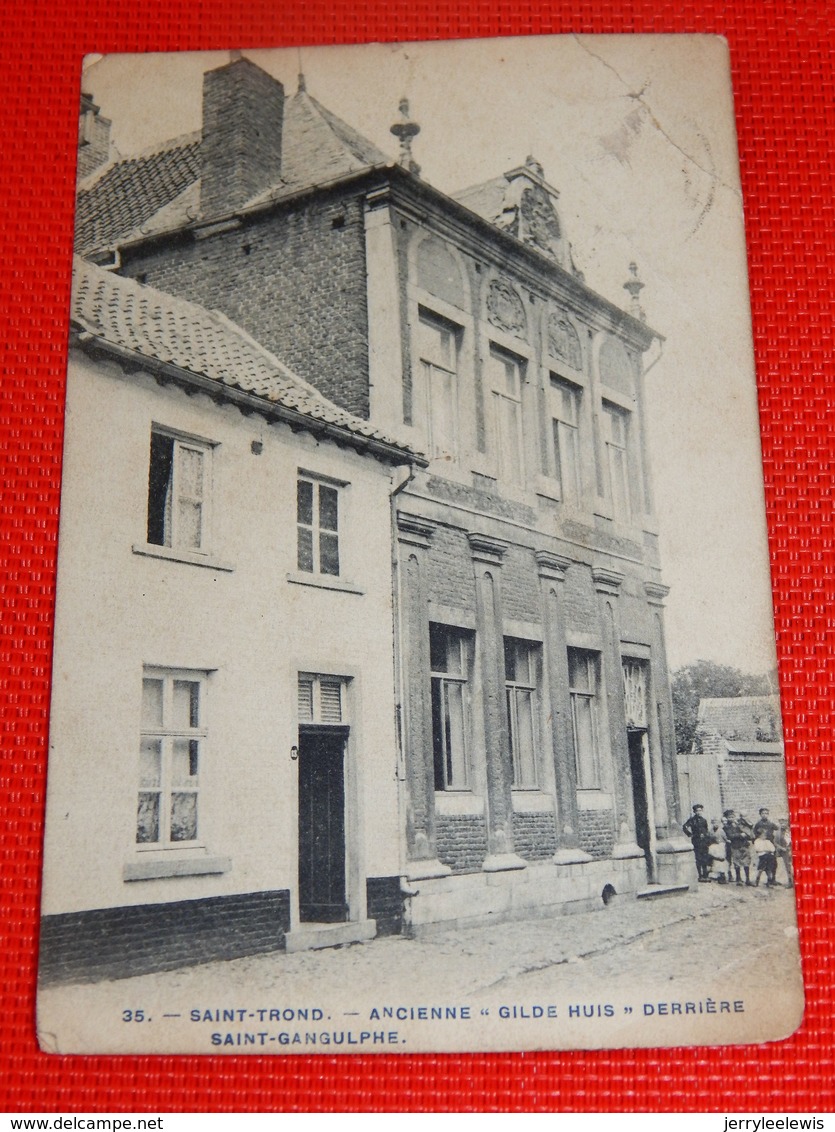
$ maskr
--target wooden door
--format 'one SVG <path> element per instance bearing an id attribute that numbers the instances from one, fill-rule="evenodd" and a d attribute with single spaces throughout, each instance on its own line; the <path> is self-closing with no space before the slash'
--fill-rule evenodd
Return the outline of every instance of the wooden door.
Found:
<path id="1" fill-rule="evenodd" d="M 345 803 L 344 756 L 348 728 L 301 728 L 299 735 L 299 824 L 299 909 L 301 922 L 323 923 L 344 921 L 347 917 L 345 850 Z"/>

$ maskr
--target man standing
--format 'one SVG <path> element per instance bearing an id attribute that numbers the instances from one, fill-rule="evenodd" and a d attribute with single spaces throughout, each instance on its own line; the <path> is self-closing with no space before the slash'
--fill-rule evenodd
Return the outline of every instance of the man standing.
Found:
<path id="1" fill-rule="evenodd" d="M 711 864 L 709 849 L 712 837 L 708 822 L 703 815 L 704 807 L 700 804 L 694 804 L 692 816 L 684 824 L 682 828 L 685 835 L 689 837 L 693 846 L 699 882 L 709 882 Z"/>

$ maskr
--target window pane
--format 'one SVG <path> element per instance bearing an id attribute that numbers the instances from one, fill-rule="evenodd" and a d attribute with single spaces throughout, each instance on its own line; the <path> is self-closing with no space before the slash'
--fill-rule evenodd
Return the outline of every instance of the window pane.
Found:
<path id="1" fill-rule="evenodd" d="M 178 505 L 177 517 L 177 544 L 180 548 L 189 549 L 200 549 L 202 542 L 202 503 L 181 498 Z"/>
<path id="2" fill-rule="evenodd" d="M 444 722 L 442 708 L 442 680 L 434 677 L 431 682 L 433 755 L 434 759 L 434 783 L 436 791 L 443 791 L 447 785 L 447 774 L 445 764 Z"/>
<path id="3" fill-rule="evenodd" d="M 464 675 L 462 651 L 462 639 L 461 635 L 453 630 L 448 632 L 447 651 L 447 660 L 446 671 L 452 675 Z"/>
<path id="4" fill-rule="evenodd" d="M 336 489 L 322 485 L 319 486 L 319 525 L 323 530 L 338 531 L 338 522 L 337 509 L 338 493 Z"/>
<path id="5" fill-rule="evenodd" d="M 197 782 L 199 755 L 199 740 L 175 739 L 172 746 L 172 758 L 171 779 L 173 787 L 197 786 Z"/>
<path id="6" fill-rule="evenodd" d="M 579 786 L 595 786 L 597 777 L 593 719 L 594 705 L 593 700 L 589 697 L 577 695 L 573 697 L 578 781 Z"/>
<path id="7" fill-rule="evenodd" d="M 555 478 L 561 493 L 563 489 L 562 481 L 563 477 L 562 467 L 563 461 L 561 442 L 561 422 L 553 418 L 552 423 L 554 450 L 554 464 Z"/>
<path id="8" fill-rule="evenodd" d="M 313 572 L 313 535 L 312 530 L 304 527 L 298 527 L 298 542 L 297 559 L 298 569 L 307 572 Z"/>
<path id="9" fill-rule="evenodd" d="M 171 725 L 174 729 L 181 730 L 199 727 L 199 682 L 195 681 L 173 680 L 172 719 Z"/>
<path id="10" fill-rule="evenodd" d="M 163 681 L 156 679 L 143 679 L 142 708 L 141 722 L 143 729 L 161 728 L 163 719 Z"/>
<path id="11" fill-rule="evenodd" d="M 535 743 L 534 745 L 533 694 L 530 690 L 515 689 L 517 733 L 516 740 L 516 764 L 518 768 L 518 785 L 525 787 L 536 786 Z"/>
<path id="12" fill-rule="evenodd" d="M 138 802 L 136 843 L 159 843 L 159 794 L 155 792 L 140 792 Z"/>
<path id="13" fill-rule="evenodd" d="M 593 691 L 591 680 L 589 657 L 581 651 L 569 649 L 569 682 L 572 690 L 589 692 Z"/>
<path id="14" fill-rule="evenodd" d="M 426 367 L 426 377 L 428 385 L 429 407 L 429 417 L 432 455 L 443 457 L 454 456 L 456 449 L 456 444 L 455 375 L 446 371 L 432 367 Z"/>
<path id="15" fill-rule="evenodd" d="M 170 502 L 171 498 L 174 440 L 170 437 L 152 431 L 150 446 L 147 530 L 148 542 L 155 545 L 170 545 Z"/>
<path id="16" fill-rule="evenodd" d="M 313 487 L 312 483 L 299 479 L 297 487 L 297 521 L 309 526 L 313 524 Z"/>
<path id="17" fill-rule="evenodd" d="M 448 632 L 444 626 L 430 623 L 430 669 L 435 672 L 447 672 L 447 648 Z"/>
<path id="18" fill-rule="evenodd" d="M 463 686 L 457 683 L 445 683 L 446 703 L 446 760 L 448 785 L 454 788 L 464 788 L 467 784 L 467 773 L 465 752 Z"/>
<path id="19" fill-rule="evenodd" d="M 320 573 L 335 576 L 339 576 L 339 561 L 338 536 L 334 534 L 327 534 L 323 532 L 319 538 L 320 564 Z"/>
<path id="20" fill-rule="evenodd" d="M 576 501 L 580 495 L 580 486 L 579 470 L 580 469 L 578 435 L 577 429 L 566 425 L 560 425 L 561 439 L 561 451 L 563 463 L 561 471 L 561 478 L 564 490 L 568 498 Z"/>
<path id="21" fill-rule="evenodd" d="M 499 466 L 501 472 L 506 478 L 518 483 L 521 479 L 521 459 L 519 425 L 519 406 L 516 402 L 506 397 L 494 395 L 495 404 Z"/>
<path id="22" fill-rule="evenodd" d="M 171 798 L 171 824 L 170 841 L 179 842 L 197 840 L 197 794 L 193 792 L 188 793 L 172 793 Z"/>
<path id="23" fill-rule="evenodd" d="M 203 499 L 203 481 L 204 455 L 201 451 L 181 445 L 177 449 L 179 461 L 179 479 L 178 484 L 180 497 L 187 496 L 195 500 Z"/>
<path id="24" fill-rule="evenodd" d="M 153 738 L 143 738 L 140 747 L 140 787 L 155 787 L 160 785 L 161 779 L 161 740 Z"/>
<path id="25" fill-rule="evenodd" d="M 505 679 L 509 681 L 516 681 L 517 653 L 515 642 L 509 638 L 505 638 L 504 643 L 505 675 Z"/>

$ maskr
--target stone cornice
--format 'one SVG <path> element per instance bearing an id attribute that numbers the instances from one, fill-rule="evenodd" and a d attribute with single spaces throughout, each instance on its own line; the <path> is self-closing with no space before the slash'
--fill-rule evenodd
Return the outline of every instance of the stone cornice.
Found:
<path id="1" fill-rule="evenodd" d="M 647 596 L 648 603 L 653 605 L 662 606 L 670 591 L 670 587 L 660 583 L 649 581 L 644 583 L 644 589 Z"/>
<path id="2" fill-rule="evenodd" d="M 603 567 L 592 567 L 591 573 L 596 590 L 600 593 L 604 593 L 614 596 L 618 596 L 620 589 L 625 577 L 623 574 Z"/>
<path id="3" fill-rule="evenodd" d="M 567 569 L 572 565 L 572 559 L 547 551 L 537 551 L 535 555 L 539 576 L 546 579 L 564 582 Z"/>
<path id="4" fill-rule="evenodd" d="M 505 541 L 481 533 L 469 532 L 467 536 L 470 546 L 471 555 L 473 560 L 495 566 L 501 566 L 505 552 L 509 544 Z"/>
<path id="5" fill-rule="evenodd" d="M 398 541 L 405 544 L 415 545 L 425 549 L 429 546 L 432 538 L 438 525 L 432 521 L 411 513 L 403 512 L 397 512 L 396 520 L 398 532 Z"/>

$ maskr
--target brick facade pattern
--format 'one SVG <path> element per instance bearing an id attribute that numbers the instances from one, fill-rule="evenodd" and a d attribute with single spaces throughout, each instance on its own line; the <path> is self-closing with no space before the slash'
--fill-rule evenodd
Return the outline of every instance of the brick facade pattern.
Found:
<path id="1" fill-rule="evenodd" d="M 472 872 L 480 869 L 487 854 L 487 831 L 486 822 L 483 816 L 459 815 L 438 815 L 436 821 L 436 839 L 438 859 L 443 863 L 450 866 L 455 873 Z"/>
<path id="2" fill-rule="evenodd" d="M 502 595 L 504 615 L 511 619 L 535 622 L 540 620 L 538 597 L 538 578 L 533 550 L 517 546 L 509 546 L 506 552 L 502 572 Z"/>
<path id="3" fill-rule="evenodd" d="M 401 892 L 399 875 L 386 877 L 371 877 L 366 879 L 367 905 L 367 917 L 376 921 L 377 936 L 400 935 L 403 928 L 403 909 L 404 899 Z"/>
<path id="4" fill-rule="evenodd" d="M 427 592 L 432 599 L 446 605 L 455 606 L 471 611 L 475 609 L 474 579 L 472 559 L 465 532 L 451 527 L 438 527 L 433 535 L 430 552 L 427 561 Z"/>
<path id="5" fill-rule="evenodd" d="M 592 582 L 590 568 L 579 564 L 569 568 L 566 574 L 565 591 L 565 599 L 566 621 L 569 628 L 582 632 L 595 632 L 599 624 L 599 612 L 596 594 Z"/>
<path id="6" fill-rule="evenodd" d="M 720 793 L 723 811 L 730 808 L 744 814 L 752 821 L 756 821 L 760 807 L 769 807 L 772 819 L 788 815 L 788 804 L 785 780 L 785 771 L 782 755 L 743 754 L 735 755 L 729 754 L 724 764 L 719 767 Z"/>
<path id="7" fill-rule="evenodd" d="M 283 949 L 290 924 L 290 891 L 280 890 L 150 905 L 126 906 L 43 917 L 41 925 L 40 956 L 40 978 L 45 983 L 82 983 L 126 977 Z"/>
<path id="8" fill-rule="evenodd" d="M 557 846 L 555 817 L 552 813 L 513 813 L 512 828 L 515 852 L 526 860 L 533 861 L 547 860 L 555 854 Z"/>
<path id="9" fill-rule="evenodd" d="M 581 848 L 595 858 L 611 857 L 615 839 L 614 813 L 610 810 L 579 810 L 578 815 L 578 835 Z"/>
<path id="10" fill-rule="evenodd" d="M 362 197 L 342 190 L 257 219 L 241 227 L 196 241 L 185 237 L 123 257 L 123 273 L 211 309 L 219 309 L 333 402 L 365 419 L 369 414 L 367 289 L 356 284 L 366 276 L 365 238 Z"/>

